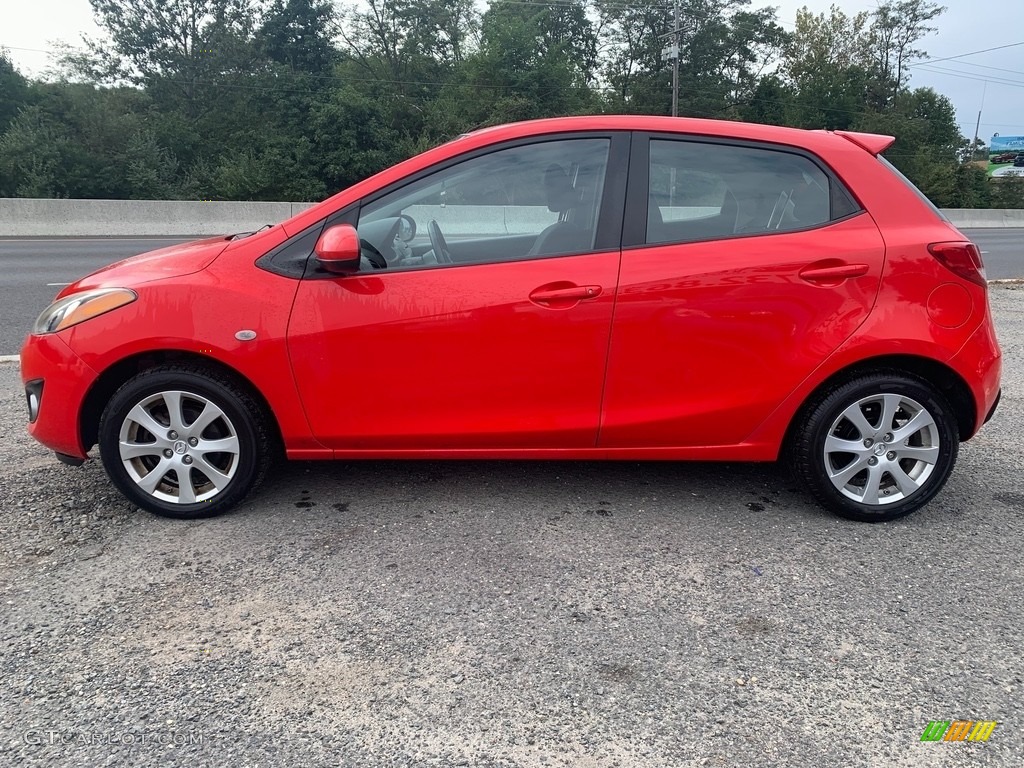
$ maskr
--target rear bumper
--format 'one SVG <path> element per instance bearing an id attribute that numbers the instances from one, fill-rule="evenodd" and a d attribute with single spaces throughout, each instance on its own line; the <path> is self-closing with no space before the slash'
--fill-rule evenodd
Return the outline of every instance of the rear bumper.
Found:
<path id="1" fill-rule="evenodd" d="M 993 417 L 997 407 L 1001 398 L 1001 389 L 997 394 L 995 402 L 992 405 L 985 419 L 985 424 Z"/>
<path id="2" fill-rule="evenodd" d="M 1001 395 L 1001 367 L 1002 357 L 990 317 L 985 320 L 950 362 L 967 383 L 973 394 L 976 408 L 974 432 L 970 435 L 961 435 L 965 440 L 977 433 L 981 426 L 991 418 Z"/>
<path id="3" fill-rule="evenodd" d="M 87 449 L 82 445 L 79 418 L 84 397 L 98 375 L 78 357 L 58 335 L 49 334 L 42 336 L 29 336 L 21 351 L 21 374 L 23 383 L 39 389 L 36 419 L 28 424 L 28 433 L 43 445 L 69 458 L 85 459 Z"/>

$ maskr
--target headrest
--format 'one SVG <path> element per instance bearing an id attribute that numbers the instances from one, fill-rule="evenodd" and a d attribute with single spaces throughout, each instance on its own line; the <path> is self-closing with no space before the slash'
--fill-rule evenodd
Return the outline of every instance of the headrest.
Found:
<path id="1" fill-rule="evenodd" d="M 552 164 L 545 170 L 544 182 L 548 211 L 559 213 L 566 212 L 578 204 L 580 195 L 577 190 L 573 188 L 568 173 L 557 164 Z"/>

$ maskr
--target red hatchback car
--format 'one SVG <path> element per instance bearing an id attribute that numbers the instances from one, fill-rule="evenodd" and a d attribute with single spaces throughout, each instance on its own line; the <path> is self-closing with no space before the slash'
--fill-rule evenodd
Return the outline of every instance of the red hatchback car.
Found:
<path id="1" fill-rule="evenodd" d="M 991 415 L 999 398 L 1000 362 L 979 251 L 880 155 L 892 137 L 703 120 L 624 116 L 552 119 L 479 130 L 393 167 L 284 222 L 254 233 L 172 247 L 114 264 L 67 287 L 38 320 L 21 353 L 32 435 L 69 463 L 79 464 L 96 442 L 109 477 L 134 504 L 158 514 L 189 519 L 224 512 L 252 491 L 279 451 L 293 459 L 419 458 L 784 460 L 818 501 L 844 517 L 873 522 L 901 517 L 931 500 L 950 475 L 959 448 Z"/>

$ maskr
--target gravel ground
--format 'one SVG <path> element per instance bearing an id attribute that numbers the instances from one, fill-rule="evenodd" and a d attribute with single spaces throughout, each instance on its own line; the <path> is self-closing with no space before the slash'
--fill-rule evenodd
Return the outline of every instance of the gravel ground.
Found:
<path id="1" fill-rule="evenodd" d="M 24 406 L 16 364 L 0 364 L 0 636 L 0 765 L 292 766 L 808 766 L 1020 766 L 1024 760 L 1024 663 L 1021 658 L 1024 485 L 1022 479 L 1024 289 L 995 287 L 992 297 L 1006 360 L 1003 403 L 994 420 L 964 448 L 954 478 L 931 507 L 905 520 L 878 526 L 848 523 L 820 511 L 773 466 L 610 463 L 294 463 L 277 474 L 257 497 L 227 517 L 195 523 L 168 521 L 134 510 L 113 491 L 96 462 L 66 468 L 24 435 Z M 929 719 L 999 720 L 988 744 L 919 742 Z"/>

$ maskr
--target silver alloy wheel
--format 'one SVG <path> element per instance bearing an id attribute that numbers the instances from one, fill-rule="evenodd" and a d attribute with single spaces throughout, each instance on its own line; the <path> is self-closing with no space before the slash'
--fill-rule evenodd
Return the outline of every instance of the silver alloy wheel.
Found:
<path id="1" fill-rule="evenodd" d="M 190 392 L 171 390 L 149 395 L 132 407 L 122 423 L 119 435 L 120 458 L 130 477 L 146 493 L 165 502 L 184 504 L 209 501 L 229 485 L 239 466 L 239 440 L 234 426 L 223 410 L 207 398 Z"/>
<path id="2" fill-rule="evenodd" d="M 832 424 L 825 441 L 823 457 L 826 471 L 831 482 L 843 495 L 857 502 L 870 505 L 885 505 L 906 499 L 921 489 L 933 472 L 940 453 L 939 430 L 932 416 L 925 407 L 910 397 L 891 393 L 883 393 L 862 398 L 846 408 Z"/>

